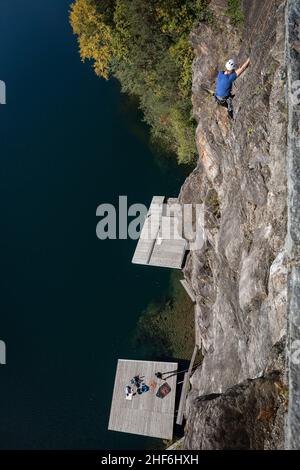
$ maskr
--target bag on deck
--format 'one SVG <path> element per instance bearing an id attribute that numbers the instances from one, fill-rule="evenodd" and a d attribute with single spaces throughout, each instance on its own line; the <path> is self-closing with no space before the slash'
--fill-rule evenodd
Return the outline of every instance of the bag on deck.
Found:
<path id="1" fill-rule="evenodd" d="M 162 399 L 171 392 L 171 388 L 167 382 L 164 382 L 159 388 L 156 394 L 157 397 Z"/>

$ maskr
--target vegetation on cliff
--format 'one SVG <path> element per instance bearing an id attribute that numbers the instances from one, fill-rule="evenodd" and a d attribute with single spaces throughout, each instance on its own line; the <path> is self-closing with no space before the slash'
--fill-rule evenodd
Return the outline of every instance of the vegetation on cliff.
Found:
<path id="1" fill-rule="evenodd" d="M 153 140 L 168 151 L 176 154 L 180 163 L 190 163 L 196 155 L 195 140 L 195 124 L 192 116 L 191 93 L 193 51 L 189 43 L 188 37 L 195 23 L 211 20 L 208 8 L 209 0 L 143 0 L 75 0 L 71 7 L 70 20 L 74 32 L 78 37 L 81 60 L 92 60 L 96 74 L 107 79 L 112 75 L 121 82 L 122 91 L 137 96 L 146 121 L 150 126 Z"/>
<path id="2" fill-rule="evenodd" d="M 227 14 L 231 19 L 233 24 L 236 26 L 243 22 L 244 20 L 244 15 L 242 9 L 241 0 L 228 0 L 228 7 L 226 12 Z"/>

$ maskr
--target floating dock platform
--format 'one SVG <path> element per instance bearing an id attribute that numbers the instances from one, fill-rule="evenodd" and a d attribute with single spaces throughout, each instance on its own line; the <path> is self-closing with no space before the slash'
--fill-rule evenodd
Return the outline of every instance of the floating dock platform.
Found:
<path id="1" fill-rule="evenodd" d="M 166 377 L 174 371 L 175 374 L 178 368 L 178 363 L 128 360 L 118 359 L 110 416 L 108 429 L 110 430 L 170 440 L 173 438 L 173 431 L 175 420 L 175 403 L 177 380 L 178 375 L 173 375 L 165 380 L 159 379 L 154 375 L 158 372 L 166 373 Z M 149 386 L 150 390 L 140 395 L 136 395 L 130 400 L 126 400 L 125 391 L 125 387 L 130 384 L 131 379 L 136 376 L 144 377 L 143 382 Z M 163 398 L 156 397 L 157 389 L 166 381 L 171 388 L 171 392 Z"/>
<path id="2" fill-rule="evenodd" d="M 138 264 L 179 269 L 183 268 L 182 267 L 188 244 L 182 235 L 182 223 L 180 205 L 175 198 L 166 200 L 165 196 L 154 196 L 151 203 L 132 261 L 134 264 Z"/>

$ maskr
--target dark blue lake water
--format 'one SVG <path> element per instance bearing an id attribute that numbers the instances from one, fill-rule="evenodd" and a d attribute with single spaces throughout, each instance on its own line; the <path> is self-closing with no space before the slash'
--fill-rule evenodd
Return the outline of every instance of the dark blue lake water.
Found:
<path id="1" fill-rule="evenodd" d="M 69 0 L 0 0 L 0 79 L 7 83 L 7 104 L 0 106 L 1 143 L 0 152 L 0 207 L 1 221 L 0 338 L 7 343 L 7 365 L 0 367 L 0 449 L 123 449 L 156 447 L 157 441 L 135 436 L 108 432 L 107 427 L 115 369 L 117 358 L 140 358 L 140 353 L 132 344 L 131 338 L 141 312 L 151 300 L 159 297 L 166 291 L 169 279 L 169 270 L 133 266 L 130 262 L 136 242 L 128 240 L 100 241 L 96 238 L 96 207 L 103 202 L 115 203 L 120 195 L 128 195 L 129 204 L 137 202 L 149 203 L 153 194 L 176 196 L 184 176 L 173 163 L 158 164 L 159 160 L 148 145 L 148 131 L 135 107 L 120 93 L 118 84 L 113 81 L 106 82 L 96 77 L 89 64 L 82 64 L 68 20 Z"/>

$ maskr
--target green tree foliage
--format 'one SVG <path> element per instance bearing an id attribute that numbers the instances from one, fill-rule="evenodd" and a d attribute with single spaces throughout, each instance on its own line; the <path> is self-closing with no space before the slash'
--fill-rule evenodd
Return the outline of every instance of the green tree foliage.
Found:
<path id="1" fill-rule="evenodd" d="M 123 91 L 138 97 L 146 122 L 150 125 L 153 139 L 167 150 L 177 154 L 179 163 L 190 163 L 195 155 L 194 128 L 195 124 L 191 115 L 191 89 L 193 52 L 188 40 L 189 34 L 196 22 L 208 20 L 208 1 L 204 0 L 138 0 L 75 0 L 71 7 L 70 20 L 74 32 L 78 37 L 81 60 L 92 60 L 95 71 L 98 75 L 107 79 L 112 75 L 120 81 Z"/>
<path id="2" fill-rule="evenodd" d="M 244 21 L 244 13 L 243 15 L 241 0 L 228 0 L 228 7 L 226 12 L 229 17 L 231 18 L 232 22 L 235 26 L 237 26 Z"/>
<path id="3" fill-rule="evenodd" d="M 113 33 L 112 28 L 105 19 L 105 15 L 98 10 L 97 7 L 96 2 L 92 0 L 78 0 L 71 6 L 70 19 L 74 33 L 78 36 L 79 49 L 81 58 L 83 61 L 87 59 L 93 60 L 93 64 L 96 74 L 107 79 L 110 73 L 110 64 L 113 53 Z"/>

